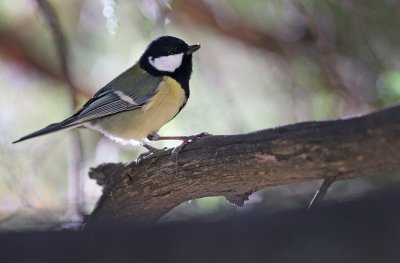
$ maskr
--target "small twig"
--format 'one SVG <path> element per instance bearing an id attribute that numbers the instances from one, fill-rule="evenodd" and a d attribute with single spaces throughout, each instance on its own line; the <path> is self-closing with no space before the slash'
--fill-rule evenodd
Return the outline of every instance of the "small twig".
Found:
<path id="1" fill-rule="evenodd" d="M 312 14 L 307 11 L 299 0 L 293 0 L 292 2 L 299 12 L 304 16 L 307 21 L 308 32 L 309 31 L 313 38 L 320 55 L 318 59 L 322 69 L 326 76 L 326 79 L 335 90 L 337 94 L 349 103 L 360 103 L 360 99 L 358 94 L 354 94 L 354 92 L 344 85 L 341 79 L 334 66 L 333 56 L 333 52 L 332 48 L 328 46 L 325 40 L 321 35 L 316 21 Z"/>
<path id="2" fill-rule="evenodd" d="M 36 0 L 39 8 L 53 34 L 57 50 L 57 54 L 59 59 L 61 68 L 70 91 L 70 95 L 72 102 L 72 110 L 76 109 L 78 105 L 77 96 L 78 92 L 72 82 L 68 68 L 68 50 L 67 43 L 60 24 L 57 14 L 47 0 Z M 82 196 L 80 177 L 82 149 L 79 133 L 75 132 L 72 135 L 69 153 L 69 180 L 68 184 L 69 188 L 69 211 L 67 211 L 67 216 L 73 219 L 78 220 L 82 218 L 82 205 L 83 200 Z"/>
<path id="3" fill-rule="evenodd" d="M 57 54 L 59 59 L 61 68 L 72 94 L 73 106 L 76 107 L 78 106 L 76 95 L 77 92 L 74 87 L 72 83 L 68 68 L 68 55 L 67 57 L 68 50 L 65 37 L 62 31 L 60 23 L 58 18 L 54 10 L 50 4 L 45 0 L 35 0 L 38 4 L 40 10 L 48 25 L 52 31 L 57 50 Z"/>
<path id="4" fill-rule="evenodd" d="M 317 192 L 316 192 L 311 201 L 309 204 L 308 209 L 312 209 L 313 208 L 320 203 L 320 202 L 325 196 L 329 188 L 336 179 L 337 176 L 333 176 L 335 177 L 332 177 L 324 179 L 322 184 Z"/>

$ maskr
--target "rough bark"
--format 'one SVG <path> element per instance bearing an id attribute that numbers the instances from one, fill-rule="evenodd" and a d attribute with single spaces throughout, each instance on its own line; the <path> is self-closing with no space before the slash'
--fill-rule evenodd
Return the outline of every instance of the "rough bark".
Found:
<path id="1" fill-rule="evenodd" d="M 203 137 L 187 145 L 179 154 L 176 161 L 170 156 L 171 150 L 156 155 L 139 163 L 134 162 L 127 164 L 120 163 L 100 165 L 90 171 L 90 177 L 96 179 L 99 184 L 104 186 L 103 194 L 91 218 L 88 222 L 88 226 L 106 222 L 131 222 L 150 223 L 155 221 L 171 209 L 184 201 L 207 196 L 224 196 L 230 201 L 241 206 L 251 193 L 269 186 L 334 177 L 338 180 L 362 176 L 374 175 L 399 169 L 400 147 L 400 105 L 374 113 L 354 118 L 300 123 L 240 135 Z"/>

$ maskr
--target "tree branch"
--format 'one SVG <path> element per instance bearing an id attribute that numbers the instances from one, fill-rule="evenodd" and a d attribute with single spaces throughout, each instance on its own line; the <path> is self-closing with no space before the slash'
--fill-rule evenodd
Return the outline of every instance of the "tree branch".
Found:
<path id="1" fill-rule="evenodd" d="M 149 223 L 154 222 L 171 209 L 184 201 L 207 196 L 224 196 L 230 201 L 241 206 L 250 194 L 265 187 L 304 181 L 330 178 L 334 177 L 338 180 L 362 176 L 375 175 L 400 169 L 400 147 L 400 105 L 360 117 L 327 121 L 301 123 L 239 135 L 203 137 L 189 144 L 179 154 L 176 162 L 170 156 L 171 150 L 156 155 L 137 164 L 133 162 L 128 164 L 104 164 L 91 170 L 90 177 L 96 179 L 99 184 L 104 186 L 103 195 L 86 226 L 90 226 L 106 222 L 122 223 L 131 222 Z"/>

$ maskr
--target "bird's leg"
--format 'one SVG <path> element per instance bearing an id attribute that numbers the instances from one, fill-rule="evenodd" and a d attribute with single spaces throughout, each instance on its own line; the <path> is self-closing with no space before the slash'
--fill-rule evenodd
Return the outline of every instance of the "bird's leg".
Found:
<path id="1" fill-rule="evenodd" d="M 138 163 L 148 157 L 154 154 L 165 151 L 166 148 L 160 149 L 154 147 L 150 145 L 143 142 L 142 141 L 141 145 L 149 151 L 143 153 L 139 155 L 136 161 Z"/>
<path id="2" fill-rule="evenodd" d="M 210 136 L 212 135 L 206 132 L 204 132 L 199 134 L 188 136 L 161 136 L 156 133 L 153 133 L 148 136 L 148 140 L 152 141 L 169 140 L 178 140 L 182 142 L 181 144 L 174 148 L 174 149 L 172 152 L 172 154 L 176 156 L 188 143 L 193 141 L 201 137 L 206 136 Z"/>

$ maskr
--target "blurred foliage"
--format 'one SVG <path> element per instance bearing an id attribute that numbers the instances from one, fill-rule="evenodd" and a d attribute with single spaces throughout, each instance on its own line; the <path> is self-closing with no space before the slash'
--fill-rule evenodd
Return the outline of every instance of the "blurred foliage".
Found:
<path id="1" fill-rule="evenodd" d="M 205 131 L 215 134 L 237 134 L 300 121 L 333 118 L 365 113 L 398 102 L 400 98 L 400 37 L 398 33 L 400 2 L 395 0 L 380 1 L 366 0 L 361 1 L 273 0 L 268 1 L 212 0 L 136 0 L 75 0 L 69 1 L 51 0 L 50 3 L 58 14 L 69 48 L 69 68 L 74 83 L 80 90 L 79 100 L 82 105 L 88 97 L 136 61 L 147 45 L 154 37 L 164 34 L 176 35 L 189 43 L 201 42 L 202 48 L 194 57 L 194 72 L 191 82 L 191 96 L 185 109 L 160 131 L 162 135 L 188 135 Z M 2 229 L 19 228 L 39 228 L 59 225 L 65 220 L 68 203 L 67 185 L 69 132 L 65 131 L 15 145 L 10 142 L 23 135 L 65 118 L 71 114 L 67 83 L 62 75 L 52 35 L 38 9 L 35 0 L 0 0 L 0 169 L 0 219 Z M 239 212 L 245 212 L 254 208 L 272 211 L 305 206 L 320 183 L 314 182 L 269 188 L 253 195 L 242 209 L 229 204 L 221 197 L 209 197 L 184 203 L 165 216 L 165 220 L 174 220 L 204 215 L 213 220 Z M 118 145 L 92 131 L 82 130 L 83 145 L 82 190 L 85 196 L 84 211 L 89 214 L 102 190 L 86 177 L 89 167 L 105 162 L 132 161 L 142 149 Z M 396 179 L 396 173 L 375 178 L 363 178 L 333 184 L 326 199 L 336 200 L 356 195 Z M 156 147 L 173 146 L 173 143 L 156 143 Z"/>

